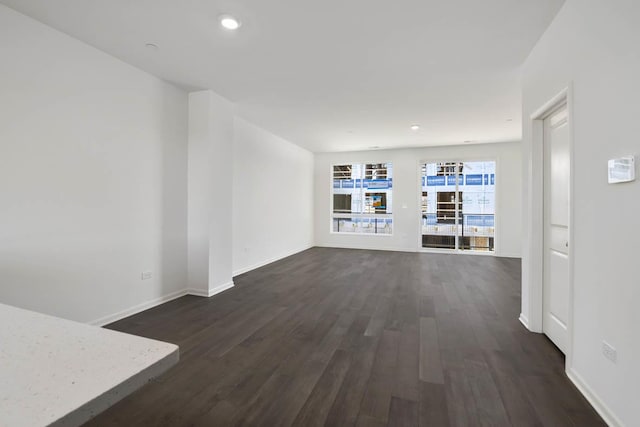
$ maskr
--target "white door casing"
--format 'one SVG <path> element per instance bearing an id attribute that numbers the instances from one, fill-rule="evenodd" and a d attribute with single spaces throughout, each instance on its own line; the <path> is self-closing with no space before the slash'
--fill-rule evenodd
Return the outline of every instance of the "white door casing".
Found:
<path id="1" fill-rule="evenodd" d="M 569 197 L 570 181 L 570 137 L 567 107 L 565 103 L 544 119 L 544 226 L 543 319 L 543 331 L 556 345 L 560 350 L 566 353 L 568 344 L 569 298 L 570 293 L 569 288 L 569 223 L 570 201 Z"/>

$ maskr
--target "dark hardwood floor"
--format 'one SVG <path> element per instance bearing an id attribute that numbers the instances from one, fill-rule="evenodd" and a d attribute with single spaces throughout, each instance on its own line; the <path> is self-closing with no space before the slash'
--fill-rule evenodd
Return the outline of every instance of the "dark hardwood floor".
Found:
<path id="1" fill-rule="evenodd" d="M 520 309 L 520 260 L 493 257 L 425 254 L 314 248 L 235 278 L 236 287 L 210 299 L 187 296 L 110 325 L 109 328 L 178 344 L 181 351 L 181 362 L 161 378 L 128 397 L 87 424 L 97 426 L 321 426 L 599 426 L 605 424 L 564 375 L 562 354 L 542 335 L 530 333 L 517 321 Z"/>

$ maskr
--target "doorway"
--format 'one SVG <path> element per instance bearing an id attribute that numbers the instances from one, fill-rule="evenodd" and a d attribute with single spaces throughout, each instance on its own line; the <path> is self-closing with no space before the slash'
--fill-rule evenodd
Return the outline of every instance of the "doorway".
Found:
<path id="1" fill-rule="evenodd" d="M 573 180 L 572 89 L 569 85 L 542 105 L 529 117 L 531 144 L 527 148 L 531 155 L 527 171 L 530 184 L 527 192 L 525 208 L 529 211 L 525 253 L 528 260 L 523 263 L 523 303 L 527 303 L 528 312 L 521 313 L 520 320 L 530 331 L 546 334 L 565 355 L 567 370 L 572 365 L 573 343 L 573 303 L 574 287 L 573 242 L 575 237 L 573 230 Z M 556 196 L 551 195 L 551 176 L 557 174 L 564 184 L 556 186 Z M 565 201 L 555 209 L 551 198 Z M 554 148 L 557 152 L 551 153 L 556 138 L 561 142 Z M 552 130 L 559 131 L 554 136 L 547 133 Z M 552 155 L 557 161 L 552 165 Z M 556 287 L 557 282 L 563 284 Z"/>

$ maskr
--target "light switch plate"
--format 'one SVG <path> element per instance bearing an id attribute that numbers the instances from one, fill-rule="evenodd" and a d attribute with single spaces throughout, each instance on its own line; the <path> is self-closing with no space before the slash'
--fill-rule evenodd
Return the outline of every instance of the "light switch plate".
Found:
<path id="1" fill-rule="evenodd" d="M 616 159 L 612 159 L 608 161 L 608 183 L 613 184 L 635 181 L 635 161 L 634 156 L 629 156 Z"/>

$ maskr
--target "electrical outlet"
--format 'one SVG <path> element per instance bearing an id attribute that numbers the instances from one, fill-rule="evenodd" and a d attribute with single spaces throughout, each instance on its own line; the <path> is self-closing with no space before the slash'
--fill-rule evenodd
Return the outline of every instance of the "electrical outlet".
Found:
<path id="1" fill-rule="evenodd" d="M 603 341 L 602 348 L 602 352 L 605 357 L 615 363 L 617 362 L 617 350 L 612 346 L 605 341 Z"/>
<path id="2" fill-rule="evenodd" d="M 141 273 L 141 280 L 147 280 L 152 278 L 152 272 L 150 271 L 145 271 Z"/>

